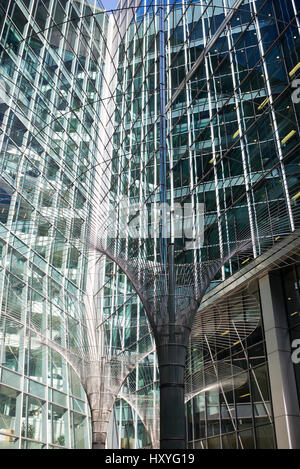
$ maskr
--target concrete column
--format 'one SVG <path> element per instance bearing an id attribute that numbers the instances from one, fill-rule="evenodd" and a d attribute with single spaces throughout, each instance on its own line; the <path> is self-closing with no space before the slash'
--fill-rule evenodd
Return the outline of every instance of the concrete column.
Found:
<path id="1" fill-rule="evenodd" d="M 263 319 L 264 323 L 266 342 L 267 355 L 268 359 L 275 428 L 277 440 L 278 449 L 300 449 L 300 411 L 294 369 L 291 357 L 292 352 L 284 299 L 284 293 L 279 272 L 271 272 L 259 280 Z"/>

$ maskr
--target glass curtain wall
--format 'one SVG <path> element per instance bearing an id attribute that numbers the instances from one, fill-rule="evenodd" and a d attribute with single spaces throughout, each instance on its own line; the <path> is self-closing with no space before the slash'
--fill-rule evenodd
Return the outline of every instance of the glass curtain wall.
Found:
<path id="1" fill-rule="evenodd" d="M 253 251 L 248 258 L 236 258 L 226 264 L 215 280 L 215 284 L 220 283 L 263 252 L 264 247 L 255 233 L 264 219 L 273 238 L 270 247 L 278 241 L 282 234 L 292 232 L 294 225 L 292 209 L 296 203 L 299 184 L 299 104 L 294 102 L 292 83 L 297 74 L 299 62 L 299 20 L 296 15 L 298 6 L 293 2 L 251 1 L 247 2 L 211 1 L 199 5 L 170 7 L 167 17 L 169 42 L 168 81 L 169 122 L 170 154 L 170 190 L 177 202 L 191 201 L 196 208 L 198 203 L 203 203 L 205 208 L 205 225 L 213 223 L 215 227 L 214 244 L 208 240 L 201 250 L 179 255 L 184 262 L 209 259 L 217 251 L 221 257 L 234 240 L 239 226 L 248 226 L 253 241 Z M 250 373 L 244 385 L 223 395 L 218 392 L 205 392 L 188 404 L 189 434 L 190 446 L 199 448 L 272 448 L 276 445 L 273 424 L 263 330 L 259 326 L 244 344 L 228 344 L 228 350 L 218 355 L 218 359 L 224 359 L 233 366 L 237 363 Z M 274 209 L 279 199 L 285 202 L 284 226 L 279 231 L 272 225 Z M 203 362 L 204 368 L 210 360 L 206 358 Z M 192 69 L 198 59 L 199 66 Z M 239 9 L 231 9 L 239 3 Z M 203 60 L 199 60 L 204 49 Z"/>
<path id="2" fill-rule="evenodd" d="M 129 205 L 139 203 L 150 204 L 148 197 L 157 183 L 159 136 L 160 117 L 157 111 L 159 98 L 155 89 L 158 85 L 159 64 L 157 60 L 158 22 L 156 3 L 151 1 L 145 2 L 136 1 L 131 2 L 121 1 L 114 14 L 112 27 L 114 32 L 111 52 L 112 56 L 113 78 L 110 88 L 115 93 L 115 105 L 109 119 L 113 130 L 106 147 L 111 149 L 111 157 L 104 170 L 110 177 L 107 194 L 102 197 L 115 201 L 118 210 L 118 200 L 124 199 L 129 220 Z M 107 261 L 105 269 L 104 287 L 100 294 L 103 295 L 102 317 L 106 332 L 106 342 L 111 349 L 120 347 L 141 354 L 150 353 L 128 377 L 120 393 L 121 398 L 117 401 L 114 414 L 119 425 L 118 440 L 120 448 L 150 447 L 150 438 L 147 432 L 147 422 L 140 416 L 148 405 L 148 414 L 154 414 L 159 402 L 157 364 L 156 355 L 153 351 L 154 341 L 145 349 L 146 337 L 152 333 L 143 307 L 126 276 L 115 263 Z M 124 250 L 131 250 L 134 257 L 142 258 L 146 253 L 153 259 L 157 257 L 156 240 L 154 244 L 150 238 L 145 246 L 143 238 L 124 239 Z"/>
<path id="3" fill-rule="evenodd" d="M 254 245 L 248 257 L 236 256 L 223 267 L 210 287 L 216 286 L 264 252 L 266 239 L 258 234 L 262 225 L 268 234 L 268 247 L 272 247 L 285 235 L 291 233 L 295 226 L 293 211 L 299 197 L 299 104 L 295 96 L 295 84 L 300 72 L 299 40 L 300 24 L 297 14 L 299 3 L 295 0 L 257 0 L 151 1 L 119 2 L 119 8 L 127 8 L 114 14 L 115 42 L 113 46 L 114 70 L 116 77 L 116 107 L 110 118 L 114 129 L 110 142 L 113 157 L 106 167 L 111 179 L 109 191 L 115 201 L 125 198 L 127 208 L 135 204 L 146 207 L 153 216 L 147 223 L 148 237 L 144 235 L 144 216 L 137 212 L 140 230 L 137 237 L 124 240 L 124 249 L 129 249 L 138 258 L 160 262 L 160 241 L 152 226 L 157 226 L 159 216 L 161 155 L 160 136 L 160 119 L 166 119 L 167 189 L 166 199 L 172 212 L 176 204 L 192 204 L 192 229 L 197 230 L 197 212 L 201 203 L 204 208 L 204 226 L 209 233 L 202 246 L 185 249 L 186 238 L 175 238 L 176 263 L 191 263 L 224 256 L 235 244 L 240 230 L 246 232 Z M 259 415 L 260 392 L 249 400 L 245 390 L 243 399 L 248 399 L 247 411 L 252 415 L 240 415 L 241 425 L 233 434 L 229 427 L 222 427 L 220 413 L 216 424 L 210 425 L 207 415 L 199 417 L 203 409 L 215 405 L 216 396 L 206 396 L 189 405 L 188 415 L 192 420 L 188 438 L 194 441 L 204 438 L 203 447 L 236 447 L 243 438 L 245 446 L 275 446 L 271 413 Z M 124 274 L 109 261 L 106 267 L 103 314 L 109 343 L 137 347 L 142 334 L 150 330 L 142 307 Z M 247 357 L 257 361 L 260 386 L 265 392 L 264 400 L 270 409 L 268 377 L 262 329 L 258 328 L 249 341 L 254 348 Z M 165 113 L 161 116 L 160 32 L 159 7 L 163 4 L 164 47 L 166 102 Z M 136 336 L 126 339 L 126 321 L 136 321 Z M 280 227 L 273 223 L 279 201 L 284 208 Z M 153 354 L 153 381 L 157 383 L 156 358 Z M 236 354 L 233 344 L 229 344 L 228 361 Z M 253 431 L 260 417 L 260 422 L 270 426 Z M 222 433 L 229 435 L 210 441 L 205 439 Z M 151 384 L 148 391 L 157 393 L 157 384 Z M 243 422 L 249 418 L 252 422 L 249 428 Z M 239 440 L 238 430 L 246 430 Z M 124 323 L 119 331 L 114 325 Z M 141 384 L 137 378 L 137 390 Z"/>
<path id="4" fill-rule="evenodd" d="M 63 347 L 67 343 L 66 330 L 79 334 L 84 322 L 76 304 L 86 288 L 87 254 L 78 240 L 87 233 L 89 202 L 94 182 L 92 168 L 96 161 L 99 142 L 99 126 L 101 106 L 100 96 L 102 85 L 108 19 L 99 1 L 55 0 L 0 0 L 0 152 L 0 238 L 1 253 L 0 282 L 1 309 L 0 320 L 0 448 L 89 448 L 91 444 L 89 414 L 86 398 L 77 376 L 60 354 L 43 344 L 34 332 L 47 332 L 47 337 Z"/>

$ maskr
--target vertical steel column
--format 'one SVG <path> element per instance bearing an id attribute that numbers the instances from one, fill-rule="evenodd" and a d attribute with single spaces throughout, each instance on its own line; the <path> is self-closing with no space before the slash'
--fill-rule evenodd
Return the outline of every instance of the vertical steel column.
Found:
<path id="1" fill-rule="evenodd" d="M 168 246 L 168 299 L 169 333 L 169 337 L 170 343 L 175 344 L 175 333 L 176 311 L 175 296 L 176 286 L 176 282 L 175 267 L 174 263 L 175 259 L 175 247 L 173 243 Z"/>
<path id="2" fill-rule="evenodd" d="M 160 92 L 160 196 L 161 210 L 160 233 L 160 239 L 161 261 L 162 264 L 167 265 L 167 206 L 166 208 L 167 198 L 166 194 L 167 190 L 167 180 L 166 175 L 167 171 L 166 150 L 166 83 L 165 85 L 166 77 L 166 68 L 165 45 L 165 0 L 160 0 L 158 9 L 159 17 L 159 70 Z"/>
<path id="3" fill-rule="evenodd" d="M 166 64 L 165 41 L 165 0 L 160 0 L 158 9 L 159 13 L 159 65 L 160 87 L 160 193 L 161 211 L 160 234 L 161 263 L 165 266 L 165 274 L 168 274 L 168 315 L 168 323 L 166 327 L 166 333 L 156 331 L 157 343 L 157 349 L 160 377 L 160 449 L 185 449 L 186 445 L 185 416 L 184 391 L 184 377 L 186 353 L 186 345 L 176 343 L 176 311 L 175 296 L 176 284 L 174 260 L 174 243 L 167 247 L 168 228 L 167 223 L 167 181 L 166 128 Z"/>
<path id="4" fill-rule="evenodd" d="M 184 345 L 170 344 L 158 346 L 157 352 L 159 359 L 160 381 L 160 449 L 186 449 L 186 426 L 185 415 L 184 392 L 184 376 L 185 370 L 186 348 Z"/>

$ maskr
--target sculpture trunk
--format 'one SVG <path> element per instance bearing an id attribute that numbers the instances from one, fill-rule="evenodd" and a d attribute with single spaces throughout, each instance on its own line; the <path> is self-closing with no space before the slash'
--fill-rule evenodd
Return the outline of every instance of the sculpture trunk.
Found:
<path id="1" fill-rule="evenodd" d="M 91 363 L 89 367 L 86 371 L 88 375 L 86 379 L 85 388 L 91 412 L 92 430 L 92 449 L 105 449 L 110 414 L 113 403 L 113 393 L 106 389 L 108 379 L 109 379 L 105 370 L 105 363 L 100 361 L 96 361 Z"/>
<path id="2" fill-rule="evenodd" d="M 106 440 L 107 436 L 107 429 L 109 418 L 109 413 L 107 413 L 106 419 L 102 411 L 96 410 L 91 409 L 92 429 L 92 449 L 105 449 Z"/>
<path id="3" fill-rule="evenodd" d="M 184 345 L 172 344 L 166 344 L 158 348 L 158 354 L 160 378 L 160 449 L 186 449 L 186 436 L 184 392 L 184 381 L 186 354 L 187 349 Z"/>

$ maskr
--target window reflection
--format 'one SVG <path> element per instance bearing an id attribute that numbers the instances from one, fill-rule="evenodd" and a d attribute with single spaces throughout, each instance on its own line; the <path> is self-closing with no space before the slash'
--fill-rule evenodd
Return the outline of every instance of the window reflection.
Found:
<path id="1" fill-rule="evenodd" d="M 3 344 L 2 355 L 1 361 L 4 366 L 14 371 L 20 371 L 20 345 L 23 331 L 23 327 L 12 321 L 4 318 L 0 320 L 0 340 Z"/>
<path id="2" fill-rule="evenodd" d="M 66 434 L 67 426 L 67 410 L 61 407 L 51 404 L 49 410 L 49 417 L 48 417 L 51 429 L 51 442 L 58 445 L 63 446 L 67 445 L 67 432 Z"/>
<path id="3" fill-rule="evenodd" d="M 24 396 L 23 408 L 22 417 L 22 421 L 21 436 L 29 439 L 42 440 L 42 424 L 43 408 L 44 402 L 38 399 L 28 396 Z"/>
<path id="4" fill-rule="evenodd" d="M 32 336 L 28 341 L 28 346 L 26 350 L 25 359 L 26 359 L 25 364 L 25 374 L 30 377 L 42 383 L 45 373 L 45 357 L 46 351 L 45 346 L 42 345 L 38 339 Z"/>
<path id="5" fill-rule="evenodd" d="M 72 446 L 77 449 L 83 449 L 85 446 L 85 441 L 87 437 L 86 417 L 82 415 L 72 412 L 71 415 L 71 427 L 73 444 Z"/>
<path id="6" fill-rule="evenodd" d="M 14 390 L 1 385 L 0 388 L 0 432 L 4 432 L 8 434 L 14 435 L 16 430 L 16 408 L 18 393 Z"/>

